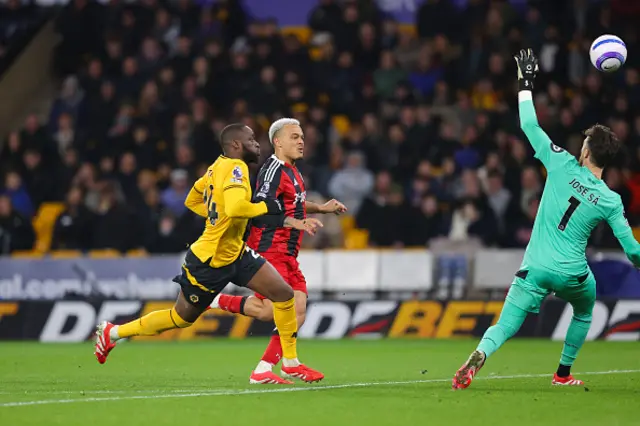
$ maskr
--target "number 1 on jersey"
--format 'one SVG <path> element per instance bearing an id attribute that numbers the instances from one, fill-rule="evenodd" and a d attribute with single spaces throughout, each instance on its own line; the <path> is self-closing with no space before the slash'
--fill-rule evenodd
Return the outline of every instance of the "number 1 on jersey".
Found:
<path id="1" fill-rule="evenodd" d="M 571 217 L 581 202 L 572 195 L 569 199 L 569 206 L 565 212 L 558 226 L 559 231 L 564 231 Z"/>
<path id="2" fill-rule="evenodd" d="M 217 220 L 218 216 L 216 209 L 216 205 L 213 199 L 213 185 L 209 185 L 209 187 L 205 189 L 203 200 L 207 208 L 208 214 L 208 219 L 211 225 L 215 225 Z"/>

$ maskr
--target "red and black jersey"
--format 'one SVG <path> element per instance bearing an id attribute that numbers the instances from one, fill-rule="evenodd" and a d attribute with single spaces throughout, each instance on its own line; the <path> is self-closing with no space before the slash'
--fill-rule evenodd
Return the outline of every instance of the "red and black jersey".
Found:
<path id="1" fill-rule="evenodd" d="M 278 199 L 283 207 L 284 216 L 266 215 L 253 218 L 250 225 L 250 233 L 247 244 L 259 253 L 281 253 L 297 257 L 302 239 L 303 233 L 297 229 L 283 227 L 283 217 L 291 217 L 301 220 L 306 219 L 306 192 L 303 179 L 295 165 L 289 165 L 280 160 L 273 154 L 260 169 L 257 180 L 254 201 L 258 202 L 266 198 Z"/>

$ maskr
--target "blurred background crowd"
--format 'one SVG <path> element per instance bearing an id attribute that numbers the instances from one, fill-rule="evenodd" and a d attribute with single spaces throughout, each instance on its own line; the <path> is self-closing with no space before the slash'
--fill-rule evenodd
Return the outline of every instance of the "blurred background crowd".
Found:
<path id="1" fill-rule="evenodd" d="M 276 9 L 272 19 L 254 20 L 238 0 L 142 0 L 138 2 L 73 0 L 60 11 L 55 22 L 61 38 L 55 57 L 55 71 L 61 85 L 46 122 L 33 115 L 3 138 L 0 156 L 2 179 L 0 194 L 0 252 L 31 249 L 36 238 L 30 222 L 44 202 L 64 202 L 53 229 L 51 249 L 143 249 L 156 253 L 179 252 L 198 237 L 204 223 L 182 205 L 192 183 L 221 152 L 216 136 L 227 123 L 241 121 L 255 129 L 265 159 L 271 153 L 266 132 L 271 121 L 287 115 L 301 120 L 305 136 L 305 160 L 299 165 L 307 184 L 309 201 L 337 198 L 350 207 L 351 223 L 369 246 L 424 247 L 443 241 L 465 244 L 472 240 L 486 246 L 525 247 L 529 240 L 546 176 L 519 127 L 513 53 L 529 45 L 539 54 L 541 71 L 534 98 L 540 123 L 555 143 L 578 155 L 583 139 L 581 132 L 596 121 L 611 126 L 627 148 L 616 166 L 606 170 L 605 181 L 622 196 L 632 226 L 640 219 L 640 87 L 638 37 L 639 9 L 634 1 L 425 0 L 419 3 L 413 26 L 400 25 L 381 12 L 375 0 L 319 0 L 308 16 L 308 31 L 280 31 Z M 630 59 L 622 70 L 612 75 L 599 74 L 590 66 L 588 51 L 592 39 L 604 33 L 618 34 L 627 44 Z M 0 60 L 19 42 L 21 25 L 37 25 L 40 8 L 9 0 L 0 6 Z M 342 247 L 345 243 L 345 220 L 324 216 L 325 227 L 316 238 L 305 238 L 305 247 Z M 594 234 L 592 244 L 603 249 L 618 246 L 605 223 Z"/>

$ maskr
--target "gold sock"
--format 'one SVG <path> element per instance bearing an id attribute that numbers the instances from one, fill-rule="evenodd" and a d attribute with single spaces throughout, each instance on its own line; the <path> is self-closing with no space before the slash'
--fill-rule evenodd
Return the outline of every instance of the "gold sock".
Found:
<path id="1" fill-rule="evenodd" d="M 284 302 L 272 302 L 274 314 L 274 321 L 279 332 L 283 353 L 283 357 L 289 359 L 297 359 L 297 346 L 296 342 L 297 338 L 297 320 L 294 301 L 293 298 Z"/>
<path id="2" fill-rule="evenodd" d="M 119 338 L 125 338 L 135 336 L 152 336 L 171 329 L 188 327 L 193 324 L 182 319 L 177 313 L 174 308 L 170 309 L 162 310 L 152 312 L 142 317 L 125 324 L 118 326 L 117 333 Z"/>

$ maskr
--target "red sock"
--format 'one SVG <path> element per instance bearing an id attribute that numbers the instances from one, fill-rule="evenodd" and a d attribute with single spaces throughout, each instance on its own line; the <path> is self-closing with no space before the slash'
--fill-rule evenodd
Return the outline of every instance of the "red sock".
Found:
<path id="1" fill-rule="evenodd" d="M 223 294 L 221 294 L 218 301 L 219 307 L 221 309 L 233 313 L 237 313 L 244 314 L 244 306 L 246 302 L 247 297 L 239 296 L 234 296 Z"/>
<path id="2" fill-rule="evenodd" d="M 278 335 L 276 330 L 271 338 L 267 347 L 261 359 L 273 365 L 277 365 L 280 361 L 282 357 L 282 350 L 279 333 Z"/>

